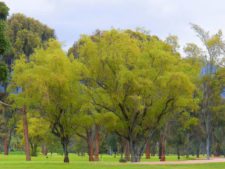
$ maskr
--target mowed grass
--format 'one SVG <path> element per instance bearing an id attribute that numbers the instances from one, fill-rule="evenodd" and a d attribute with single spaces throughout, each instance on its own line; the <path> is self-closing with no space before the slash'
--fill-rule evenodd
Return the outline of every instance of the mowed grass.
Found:
<path id="1" fill-rule="evenodd" d="M 78 157 L 78 156 L 74 154 L 70 154 L 70 163 L 68 164 L 64 164 L 63 161 L 63 156 L 54 154 L 53 156 L 49 155 L 48 158 L 47 158 L 43 156 L 34 157 L 33 156 L 32 161 L 28 162 L 25 161 L 25 156 L 22 154 L 12 154 L 8 156 L 0 155 L 0 169 L 225 169 L 225 163 L 218 163 L 202 164 L 174 165 L 154 165 L 140 164 L 122 163 L 118 163 L 119 157 L 118 155 L 116 158 L 113 156 L 105 155 L 101 156 L 101 161 L 97 162 L 87 162 L 88 158 L 87 156 L 83 157 Z M 176 156 L 169 156 L 168 155 L 167 160 L 171 161 L 175 161 L 176 160 Z M 143 159 L 142 161 L 158 161 L 158 157 L 152 157 L 152 159 L 151 160 L 147 160 Z M 183 156 L 183 160 L 185 159 Z"/>

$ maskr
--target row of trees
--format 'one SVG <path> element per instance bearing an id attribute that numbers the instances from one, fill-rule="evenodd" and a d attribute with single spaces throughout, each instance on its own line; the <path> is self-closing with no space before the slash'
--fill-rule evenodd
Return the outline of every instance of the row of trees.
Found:
<path id="1" fill-rule="evenodd" d="M 115 152 L 120 152 L 125 159 L 134 162 L 139 162 L 144 152 L 146 153 L 146 158 L 150 158 L 150 154 L 154 155 L 158 150 L 160 159 L 164 162 L 166 152 L 176 152 L 179 159 L 181 154 L 196 153 L 197 157 L 205 152 L 210 159 L 212 148 L 214 155 L 220 155 L 224 150 L 223 134 L 224 128 L 224 89 L 225 71 L 223 62 L 224 44 L 221 30 L 213 36 L 196 25 L 191 25 L 206 47 L 206 52 L 195 44 L 190 43 L 185 46 L 184 51 L 187 57 L 181 57 L 177 36 L 169 36 L 165 41 L 143 30 L 121 30 L 97 31 L 92 35 L 83 35 L 67 52 L 63 51 L 60 44 L 56 39 L 53 29 L 49 28 L 38 21 L 20 14 L 14 14 L 7 21 L 8 9 L 3 2 L 0 7 L 5 9 L 4 15 L 0 13 L 4 29 L 0 29 L 0 38 L 4 44 L 2 52 L 2 65 L 6 65 L 1 74 L 6 75 L 1 80 L 6 89 L 1 97 L 2 103 L 1 131 L 3 136 L 5 151 L 8 152 L 11 137 L 16 138 L 23 136 L 25 147 L 26 159 L 31 160 L 30 155 L 37 155 L 37 148 L 41 146 L 43 154 L 47 154 L 47 149 L 54 153 L 61 145 L 64 155 L 64 162 L 69 162 L 69 153 L 75 145 L 75 152 L 88 152 L 89 161 L 99 160 L 99 154 L 109 147 Z M 206 151 L 201 147 L 206 146 Z"/>

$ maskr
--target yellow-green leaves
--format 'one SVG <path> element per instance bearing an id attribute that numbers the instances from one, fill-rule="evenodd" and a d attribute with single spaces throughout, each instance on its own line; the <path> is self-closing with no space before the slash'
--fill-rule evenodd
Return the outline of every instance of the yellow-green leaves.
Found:
<path id="1" fill-rule="evenodd" d="M 14 92 L 18 87 L 22 89 L 22 92 L 13 94 L 11 94 L 11 98 L 14 103 L 15 107 L 21 107 L 26 106 L 29 111 L 34 109 L 43 115 L 50 123 L 53 127 L 56 122 L 61 124 L 63 126 L 65 134 L 69 135 L 73 134 L 73 126 L 75 129 L 75 115 L 79 110 L 82 104 L 83 100 L 82 90 L 80 81 L 82 74 L 86 73 L 83 68 L 82 64 L 74 60 L 71 61 L 66 55 L 64 51 L 61 49 L 61 45 L 55 40 L 50 40 L 47 45 L 45 49 L 41 48 L 35 50 L 35 52 L 31 57 L 28 63 L 24 57 L 22 57 L 18 60 L 17 60 L 13 68 L 12 82 L 9 88 L 10 92 Z"/>
<path id="2" fill-rule="evenodd" d="M 177 52 L 176 54 L 169 45 L 160 40 L 156 37 L 137 32 L 114 30 L 109 31 L 105 31 L 89 37 L 83 36 L 79 42 L 75 46 L 74 51 L 77 55 L 78 61 L 82 62 L 86 67 L 88 71 L 88 80 L 87 87 L 91 96 L 94 101 L 93 103 L 97 108 L 113 112 L 117 117 L 117 131 L 122 133 L 124 136 L 141 134 L 144 130 L 148 133 L 152 126 L 156 126 L 165 114 L 173 115 L 172 113 L 181 111 L 186 108 L 191 107 L 196 103 L 193 100 L 193 92 L 195 88 L 185 71 L 183 67 L 182 60 Z"/>

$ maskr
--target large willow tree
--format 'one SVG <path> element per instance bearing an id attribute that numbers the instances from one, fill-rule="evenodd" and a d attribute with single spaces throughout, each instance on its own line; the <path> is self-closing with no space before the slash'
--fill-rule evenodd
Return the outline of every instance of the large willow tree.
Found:
<path id="1" fill-rule="evenodd" d="M 128 141 L 131 153 L 131 162 L 139 162 L 147 140 L 151 137 L 152 133 L 166 120 L 166 117 L 171 116 L 175 113 L 183 112 L 192 109 L 194 104 L 192 95 L 194 87 L 187 75 L 182 70 L 181 59 L 178 54 L 174 52 L 173 48 L 157 38 L 140 32 L 111 30 L 112 31 L 98 32 L 92 36 L 84 36 L 71 48 L 69 52 L 74 54 L 74 56 L 88 68 L 89 75 L 83 84 L 87 86 L 92 102 L 97 108 L 106 110 L 113 113 L 118 119 L 117 126 L 114 132 Z"/>

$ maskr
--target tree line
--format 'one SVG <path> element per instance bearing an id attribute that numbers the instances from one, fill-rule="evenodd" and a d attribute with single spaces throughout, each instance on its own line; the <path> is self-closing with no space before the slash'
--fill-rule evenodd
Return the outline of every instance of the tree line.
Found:
<path id="1" fill-rule="evenodd" d="M 10 150 L 25 150 L 26 160 L 31 160 L 31 156 L 38 156 L 38 147 L 42 147 L 42 152 L 45 156 L 50 152 L 62 152 L 64 156 L 64 162 L 69 162 L 69 152 L 75 152 L 79 155 L 88 154 L 90 161 L 98 161 L 101 153 L 116 153 L 121 154 L 121 161 L 139 162 L 144 153 L 147 158 L 158 153 L 160 161 L 165 161 L 167 153 L 176 153 L 179 160 L 181 155 L 196 154 L 197 158 L 201 154 L 206 154 L 208 159 L 213 155 L 218 156 L 224 154 L 225 100 L 225 78 L 224 57 L 225 47 L 221 30 L 212 35 L 195 24 L 190 25 L 202 42 L 204 49 L 193 43 L 186 44 L 181 54 L 180 51 L 179 41 L 176 35 L 169 35 L 165 41 L 143 29 L 131 30 L 120 30 L 116 29 L 95 31 L 92 35 L 82 35 L 66 53 L 57 39 L 54 30 L 39 21 L 21 14 L 14 14 L 7 18 L 9 9 L 2 1 L 0 7 L 0 50 L 1 60 L 0 67 L 1 93 L 0 97 L 1 103 L 0 134 L 5 154 L 6 156 Z"/>

